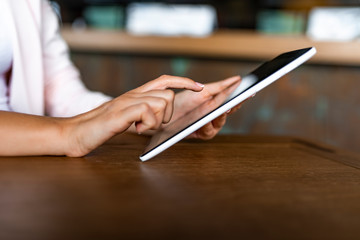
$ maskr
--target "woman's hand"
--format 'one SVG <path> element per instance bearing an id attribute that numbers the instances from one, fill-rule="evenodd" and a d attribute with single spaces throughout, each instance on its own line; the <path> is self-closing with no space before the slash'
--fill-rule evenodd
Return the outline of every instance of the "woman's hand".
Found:
<path id="1" fill-rule="evenodd" d="M 113 136 L 126 131 L 134 122 L 137 133 L 142 133 L 148 130 L 157 130 L 161 125 L 169 122 L 173 114 L 175 93 L 168 88 L 186 89 L 198 92 L 203 90 L 204 85 L 195 82 L 187 78 L 168 76 L 165 75 L 142 86 L 126 93 L 116 98 L 89 112 L 70 119 L 68 119 L 68 123 L 64 133 L 70 141 L 68 141 L 68 156 L 82 156 L 94 149 Z"/>
<path id="2" fill-rule="evenodd" d="M 241 79 L 238 75 L 224 80 L 212 83 L 206 84 L 204 88 L 201 92 L 197 93 L 189 91 L 183 91 L 175 95 L 175 109 L 173 117 L 171 121 L 175 121 L 176 119 L 180 118 L 185 115 L 192 110 L 205 102 L 209 101 L 209 105 L 211 105 L 211 101 L 217 101 L 216 96 L 221 93 L 228 90 L 230 94 L 240 83 Z M 190 138 L 209 139 L 213 138 L 221 129 L 224 125 L 226 121 L 227 116 L 235 111 L 240 108 L 241 104 L 239 105 L 231 110 L 231 111 L 220 116 L 204 126 L 189 136 Z"/>
<path id="3" fill-rule="evenodd" d="M 55 118 L 0 111 L 0 131 L 2 135 L 0 139 L 0 156 L 46 155 L 65 155 L 73 157 L 80 157 L 85 155 L 113 136 L 123 132 L 133 125 L 139 134 L 149 130 L 156 130 L 161 126 L 173 120 L 172 116 L 174 111 L 175 118 L 179 118 L 203 102 L 205 107 L 222 102 L 226 92 L 232 90 L 240 79 L 238 77 L 207 85 L 203 91 L 204 85 L 195 82 L 186 78 L 167 76 L 163 76 L 140 87 L 126 93 L 112 100 L 89 112 L 70 118 Z M 194 137 L 205 139 L 212 137 L 218 132 L 225 122 L 226 114 L 194 133 Z M 187 89 L 191 91 L 185 91 L 175 95 L 169 88 Z M 191 92 L 201 92 L 196 94 Z"/>

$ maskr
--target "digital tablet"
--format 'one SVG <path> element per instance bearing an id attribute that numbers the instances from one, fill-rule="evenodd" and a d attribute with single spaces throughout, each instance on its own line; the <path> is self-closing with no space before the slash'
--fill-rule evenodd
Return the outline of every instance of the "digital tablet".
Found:
<path id="1" fill-rule="evenodd" d="M 216 95 L 211 104 L 205 103 L 196 107 L 190 112 L 183 117 L 176 120 L 154 134 L 151 139 L 140 158 L 142 161 L 146 161 L 152 158 L 213 120 L 242 102 L 270 84 L 302 64 L 312 57 L 316 52 L 316 48 L 312 47 L 284 53 L 270 61 L 266 62 L 249 74 L 242 78 L 240 85 L 235 89 L 230 92 L 225 91 Z"/>

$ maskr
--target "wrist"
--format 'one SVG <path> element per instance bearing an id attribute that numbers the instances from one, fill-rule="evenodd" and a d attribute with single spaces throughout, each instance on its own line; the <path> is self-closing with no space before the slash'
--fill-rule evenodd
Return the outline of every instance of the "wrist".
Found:
<path id="1" fill-rule="evenodd" d="M 59 119 L 58 128 L 59 126 L 59 136 L 61 144 L 60 145 L 62 149 L 62 154 L 67 156 L 70 157 L 81 157 L 88 153 L 88 152 L 82 149 L 81 144 L 81 138 L 79 129 L 81 120 L 79 115 L 74 117 Z"/>

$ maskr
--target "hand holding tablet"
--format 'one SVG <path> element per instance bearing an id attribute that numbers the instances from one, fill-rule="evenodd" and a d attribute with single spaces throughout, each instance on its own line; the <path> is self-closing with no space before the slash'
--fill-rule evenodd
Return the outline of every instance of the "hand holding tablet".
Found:
<path id="1" fill-rule="evenodd" d="M 270 61 L 266 62 L 252 72 L 243 78 L 239 86 L 232 86 L 214 97 L 210 102 L 206 102 L 195 108 L 183 117 L 172 122 L 158 132 L 154 134 L 144 152 L 140 157 L 143 162 L 155 156 L 192 133 L 221 115 L 235 107 L 248 98 L 278 79 L 302 64 L 312 57 L 316 53 L 316 49 L 312 47 L 293 51 L 282 54 Z"/>

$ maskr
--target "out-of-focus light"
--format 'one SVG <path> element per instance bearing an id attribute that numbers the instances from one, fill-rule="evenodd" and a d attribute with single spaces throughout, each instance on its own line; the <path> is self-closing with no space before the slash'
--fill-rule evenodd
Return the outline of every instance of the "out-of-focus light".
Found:
<path id="1" fill-rule="evenodd" d="M 127 24 L 126 28 L 129 33 L 140 35 L 155 35 L 178 36 L 182 35 L 200 37 L 207 36 L 212 33 L 217 21 L 216 11 L 211 5 L 194 5 L 147 3 L 135 3 L 128 6 L 127 15 Z"/>
<path id="2" fill-rule="evenodd" d="M 348 8 L 350 7 L 341 7 L 337 8 L 331 7 L 322 7 L 320 8 L 314 8 L 310 13 L 308 25 L 307 34 L 311 39 L 322 41 L 350 41 L 355 39 L 360 36 L 360 8 L 358 7 Z"/>

